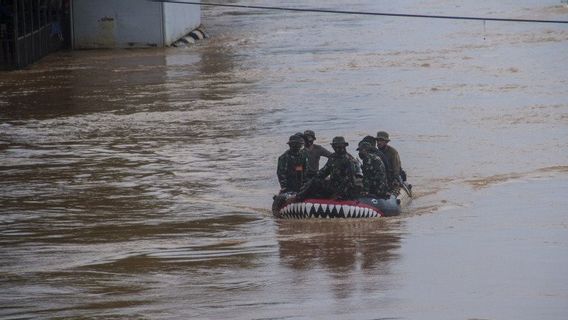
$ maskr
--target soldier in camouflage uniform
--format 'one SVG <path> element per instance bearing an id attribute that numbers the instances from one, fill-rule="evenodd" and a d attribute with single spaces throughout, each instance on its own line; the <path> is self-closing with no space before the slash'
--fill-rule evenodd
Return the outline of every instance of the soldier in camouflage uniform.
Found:
<path id="1" fill-rule="evenodd" d="M 318 196 L 329 197 L 342 200 L 345 199 L 353 199 L 358 197 L 362 188 L 362 173 L 360 165 L 358 161 L 345 150 L 348 144 L 343 137 L 335 137 L 331 144 L 335 152 L 331 154 L 325 166 L 317 173 L 316 177 L 307 184 L 298 195 L 298 199 L 300 200 L 308 196 Z M 325 179 L 329 176 L 329 180 Z"/>
<path id="2" fill-rule="evenodd" d="M 365 141 L 361 141 L 358 146 L 359 156 L 363 161 L 362 169 L 363 171 L 363 194 L 366 195 L 378 196 L 382 197 L 386 196 L 388 189 L 388 184 L 384 164 L 378 156 L 372 152 L 372 145 Z"/>
<path id="3" fill-rule="evenodd" d="M 289 138 L 288 146 L 289 144 L 289 149 L 281 155 L 278 159 L 277 174 L 281 189 L 279 193 L 288 192 L 299 192 L 305 181 L 305 174 L 308 165 L 307 160 L 307 154 L 302 149 L 304 142 L 303 138 L 300 136 L 294 135 Z"/>
<path id="4" fill-rule="evenodd" d="M 390 185 L 393 179 L 390 175 L 390 163 L 388 158 L 387 155 L 377 148 L 377 140 L 375 137 L 368 135 L 363 138 L 361 142 L 367 142 L 369 143 L 371 147 L 370 152 L 376 155 L 380 158 L 383 163 L 385 169 L 387 182 L 387 185 Z"/>

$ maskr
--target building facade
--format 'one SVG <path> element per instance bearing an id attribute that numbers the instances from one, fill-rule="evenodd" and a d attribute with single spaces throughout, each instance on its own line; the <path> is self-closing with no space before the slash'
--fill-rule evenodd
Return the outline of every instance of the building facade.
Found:
<path id="1" fill-rule="evenodd" d="M 164 47 L 168 46 L 201 25 L 201 13 L 200 6 L 177 3 L 158 2 L 150 0 L 0 0 L 0 69 L 6 70 L 23 68 L 50 53 L 63 48 L 72 49 Z"/>
<path id="2" fill-rule="evenodd" d="M 22 68 L 50 53 L 65 47 L 70 47 L 71 42 L 70 15 L 71 0 L 0 0 L 0 69 L 17 69 Z"/>
<path id="3" fill-rule="evenodd" d="M 188 5 L 177 3 L 169 3 L 139 0 L 73 0 L 72 10 L 73 28 L 73 49 L 99 48 L 163 47 L 167 46 L 192 31 L 201 24 L 199 5 Z"/>

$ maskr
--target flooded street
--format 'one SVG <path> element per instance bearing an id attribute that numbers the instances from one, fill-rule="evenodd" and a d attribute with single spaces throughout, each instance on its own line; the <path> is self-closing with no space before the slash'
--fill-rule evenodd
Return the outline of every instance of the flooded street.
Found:
<path id="1" fill-rule="evenodd" d="M 203 7 L 202 22 L 211 37 L 188 48 L 57 52 L 22 71 L 0 72 L 0 319 L 568 319 L 568 25 L 396 18 Z M 315 130 L 318 143 L 328 147 L 333 136 L 345 135 L 352 155 L 359 140 L 382 129 L 389 132 L 417 196 L 402 216 L 368 221 L 275 221 L 270 210 L 273 195 L 279 191 L 275 165 L 291 134 L 307 129 Z M 568 8 L 556 0 L 456 1 L 442 0 L 269 1 L 249 0 L 235 3 L 359 11 L 560 20 L 568 20 Z"/>

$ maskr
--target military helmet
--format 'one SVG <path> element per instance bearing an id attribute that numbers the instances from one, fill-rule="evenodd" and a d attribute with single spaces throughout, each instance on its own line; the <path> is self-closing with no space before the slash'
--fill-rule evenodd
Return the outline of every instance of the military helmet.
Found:
<path id="1" fill-rule="evenodd" d="M 304 144 L 304 140 L 303 140 L 302 136 L 299 136 L 295 134 L 291 136 L 290 135 L 288 143 L 286 144 Z"/>
<path id="2" fill-rule="evenodd" d="M 315 134 L 315 132 L 311 130 L 305 130 L 303 134 L 305 138 L 306 137 L 309 136 L 313 138 L 314 140 L 316 139 Z"/>
<path id="3" fill-rule="evenodd" d="M 293 135 L 296 136 L 303 138 L 304 136 L 305 135 L 301 132 L 297 132 Z"/>
<path id="4" fill-rule="evenodd" d="M 372 146 L 369 142 L 365 141 L 361 141 L 358 145 L 358 148 L 356 150 L 369 150 L 373 147 Z"/>
<path id="5" fill-rule="evenodd" d="M 388 132 L 383 131 L 379 131 L 378 133 L 377 131 L 377 135 L 376 139 L 379 140 L 390 141 Z"/>
<path id="6" fill-rule="evenodd" d="M 337 137 L 334 137 L 331 144 L 332 146 L 337 145 L 341 145 L 346 146 L 350 145 L 345 141 L 344 137 L 340 136 L 335 136 Z"/>

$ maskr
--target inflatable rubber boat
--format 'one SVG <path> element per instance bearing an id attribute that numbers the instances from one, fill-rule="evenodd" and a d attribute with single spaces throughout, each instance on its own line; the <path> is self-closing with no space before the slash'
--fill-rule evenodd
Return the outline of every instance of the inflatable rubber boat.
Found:
<path id="1" fill-rule="evenodd" d="M 358 198 L 354 200 L 342 200 L 318 198 L 310 198 L 299 201 L 295 201 L 295 193 L 288 192 L 274 196 L 274 201 L 272 207 L 273 215 L 278 218 L 287 219 L 337 218 L 374 218 L 399 215 L 404 207 L 408 205 L 412 198 L 411 185 L 407 185 L 394 191 L 388 198 L 370 197 L 367 196 Z"/>

